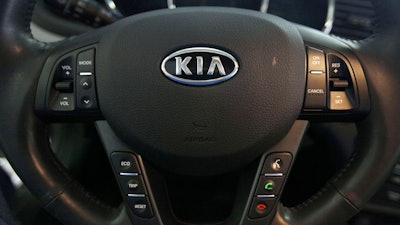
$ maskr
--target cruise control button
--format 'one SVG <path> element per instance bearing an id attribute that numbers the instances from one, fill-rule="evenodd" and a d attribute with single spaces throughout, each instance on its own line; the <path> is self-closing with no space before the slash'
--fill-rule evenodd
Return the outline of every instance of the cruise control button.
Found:
<path id="1" fill-rule="evenodd" d="M 328 57 L 329 73 L 329 77 L 332 78 L 338 78 L 343 79 L 345 80 L 350 79 L 350 72 L 347 66 L 347 65 L 342 59 L 335 55 L 330 54 Z"/>
<path id="2" fill-rule="evenodd" d="M 153 217 L 153 213 L 149 199 L 146 197 L 128 197 L 127 201 L 128 205 L 128 206 L 134 215 L 144 218 L 149 218 Z"/>
<path id="3" fill-rule="evenodd" d="M 351 102 L 345 91 L 331 91 L 330 94 L 330 107 L 329 105 L 330 110 L 351 110 L 353 107 Z"/>
<path id="4" fill-rule="evenodd" d="M 330 80 L 330 86 L 331 90 L 334 89 L 339 89 L 343 90 L 349 87 L 349 82 L 346 80 Z"/>
<path id="5" fill-rule="evenodd" d="M 268 155 L 265 161 L 264 166 L 262 172 L 263 175 L 268 176 L 278 176 L 278 175 L 282 176 L 282 175 L 287 173 L 291 163 L 292 159 L 292 157 L 290 153 L 273 153 L 269 155 Z"/>
<path id="6" fill-rule="evenodd" d="M 321 50 L 310 47 L 307 48 L 308 58 L 308 71 L 311 73 L 316 73 L 311 71 L 318 71 L 322 72 L 321 74 L 326 72 L 325 56 L 323 51 Z"/>
<path id="7" fill-rule="evenodd" d="M 321 74 L 308 74 L 307 79 L 307 83 L 305 100 L 304 107 L 306 109 L 324 109 L 326 105 L 326 78 L 325 74 L 319 75 Z"/>
<path id="8" fill-rule="evenodd" d="M 140 173 L 139 168 L 136 157 L 132 153 L 116 152 L 112 153 L 111 157 L 114 169 L 120 176 L 121 174 L 122 173 L 128 175 L 130 174 L 128 173 L 136 173 L 136 174 Z"/>

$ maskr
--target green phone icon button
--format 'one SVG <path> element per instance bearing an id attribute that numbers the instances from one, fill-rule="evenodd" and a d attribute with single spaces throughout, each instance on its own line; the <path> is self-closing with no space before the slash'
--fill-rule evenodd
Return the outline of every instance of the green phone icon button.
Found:
<path id="1" fill-rule="evenodd" d="M 275 185 L 273 181 L 266 181 L 268 182 L 264 185 L 264 189 L 267 191 L 272 191 L 273 190 Z"/>

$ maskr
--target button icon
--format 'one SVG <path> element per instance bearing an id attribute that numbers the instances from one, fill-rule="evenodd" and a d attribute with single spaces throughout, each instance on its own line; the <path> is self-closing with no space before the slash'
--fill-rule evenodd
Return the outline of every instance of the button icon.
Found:
<path id="1" fill-rule="evenodd" d="M 133 213 L 137 216 L 144 218 L 149 218 L 153 217 L 153 213 L 151 205 L 149 199 L 146 197 L 131 197 L 133 198 L 128 198 L 127 201 L 129 207 Z"/>
<path id="2" fill-rule="evenodd" d="M 282 166 L 282 161 L 279 157 L 277 160 L 276 158 L 272 164 L 272 168 L 275 170 L 280 170 Z"/>
<path id="3" fill-rule="evenodd" d="M 90 79 L 85 78 L 81 80 L 80 84 L 83 89 L 87 90 L 91 88 L 92 87 L 92 83 Z"/>
<path id="4" fill-rule="evenodd" d="M 249 218 L 254 219 L 259 219 L 265 217 L 271 212 L 274 207 L 276 200 L 276 199 L 269 198 L 271 199 L 262 199 L 255 197 L 254 196 L 253 201 L 251 207 L 249 210 L 249 215 L 248 213 Z"/>
<path id="5" fill-rule="evenodd" d="M 275 187 L 275 183 L 271 180 L 268 180 L 266 184 L 264 185 L 264 189 L 267 191 L 273 191 Z"/>
<path id="6" fill-rule="evenodd" d="M 131 164 L 131 162 L 130 161 L 122 160 L 120 163 L 121 167 L 126 168 L 130 168 Z"/>
<path id="7" fill-rule="evenodd" d="M 88 108 L 90 108 L 92 105 L 92 99 L 90 97 L 86 96 L 81 99 L 81 103 L 83 104 L 83 107 Z"/>
<path id="8" fill-rule="evenodd" d="M 138 181 L 139 180 L 133 179 L 132 179 L 128 181 L 128 188 L 133 190 L 137 189 L 140 185 Z"/>
<path id="9" fill-rule="evenodd" d="M 263 168 L 262 173 L 263 175 L 268 174 L 276 174 L 276 175 L 280 174 L 284 175 L 287 173 L 290 166 L 291 165 L 292 157 L 290 153 L 273 153 L 269 155 L 268 155 L 265 161 L 265 164 Z"/>
<path id="10" fill-rule="evenodd" d="M 56 101 L 53 103 L 52 110 L 59 111 L 72 111 L 75 109 L 75 105 L 74 101 L 73 94 L 69 93 L 60 93 Z"/>
<path id="11" fill-rule="evenodd" d="M 267 209 L 267 205 L 263 203 L 259 203 L 257 206 L 257 210 L 262 212 L 266 210 Z"/>

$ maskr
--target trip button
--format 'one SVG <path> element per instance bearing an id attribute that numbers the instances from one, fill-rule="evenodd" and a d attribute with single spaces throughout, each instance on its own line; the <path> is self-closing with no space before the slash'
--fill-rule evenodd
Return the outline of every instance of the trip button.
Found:
<path id="1" fill-rule="evenodd" d="M 153 217 L 153 213 L 149 199 L 146 197 L 128 197 L 127 202 L 128 205 L 132 212 L 137 216 L 144 218 L 149 218 Z"/>
<path id="2" fill-rule="evenodd" d="M 268 155 L 265 161 L 264 166 L 262 172 L 263 175 L 268 176 L 273 176 L 273 177 L 277 176 L 281 176 L 287 173 L 289 169 L 292 159 L 292 155 L 289 153 L 273 153 L 269 155 Z"/>
<path id="3" fill-rule="evenodd" d="M 118 175 L 123 175 L 138 174 L 140 173 L 136 157 L 132 153 L 114 152 L 116 153 L 112 153 L 111 157 L 114 168 Z"/>
<path id="4" fill-rule="evenodd" d="M 141 175 L 136 175 L 138 176 L 121 176 L 119 177 L 120 183 L 125 194 L 146 194 L 146 189 L 144 185 L 143 179 Z"/>

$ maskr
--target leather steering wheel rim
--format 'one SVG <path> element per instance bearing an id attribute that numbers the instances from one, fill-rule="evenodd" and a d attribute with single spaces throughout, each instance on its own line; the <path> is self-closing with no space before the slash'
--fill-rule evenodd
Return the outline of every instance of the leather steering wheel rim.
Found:
<path id="1" fill-rule="evenodd" d="M 26 185 L 44 204 L 45 209 L 65 224 L 130 224 L 123 207 L 113 208 L 96 199 L 71 177 L 61 163 L 56 159 L 51 150 L 48 141 L 46 122 L 39 119 L 33 111 L 39 74 L 48 55 L 60 43 L 50 44 L 41 43 L 33 38 L 30 31 L 30 20 L 35 0 L 17 0 L 4 2 L 0 7 L 0 51 L 4 57 L 0 63 L 2 74 L 0 78 L 0 103 L 2 107 L 0 121 L 1 132 L 0 145 L 10 162 Z M 289 208 L 279 205 L 273 224 L 336 224 L 346 221 L 360 210 L 377 190 L 390 172 L 400 153 L 398 133 L 400 133 L 400 98 L 396 98 L 400 84 L 400 78 L 397 74 L 400 68 L 397 58 L 400 54 L 399 38 L 400 34 L 400 19 L 397 15 L 400 4 L 398 0 L 375 0 L 377 15 L 377 27 L 374 35 L 366 40 L 353 43 L 345 42 L 350 45 L 362 64 L 370 91 L 371 111 L 367 117 L 357 123 L 359 133 L 357 140 L 355 153 L 341 172 L 335 177 L 318 193 L 309 200 L 294 208 Z"/>

